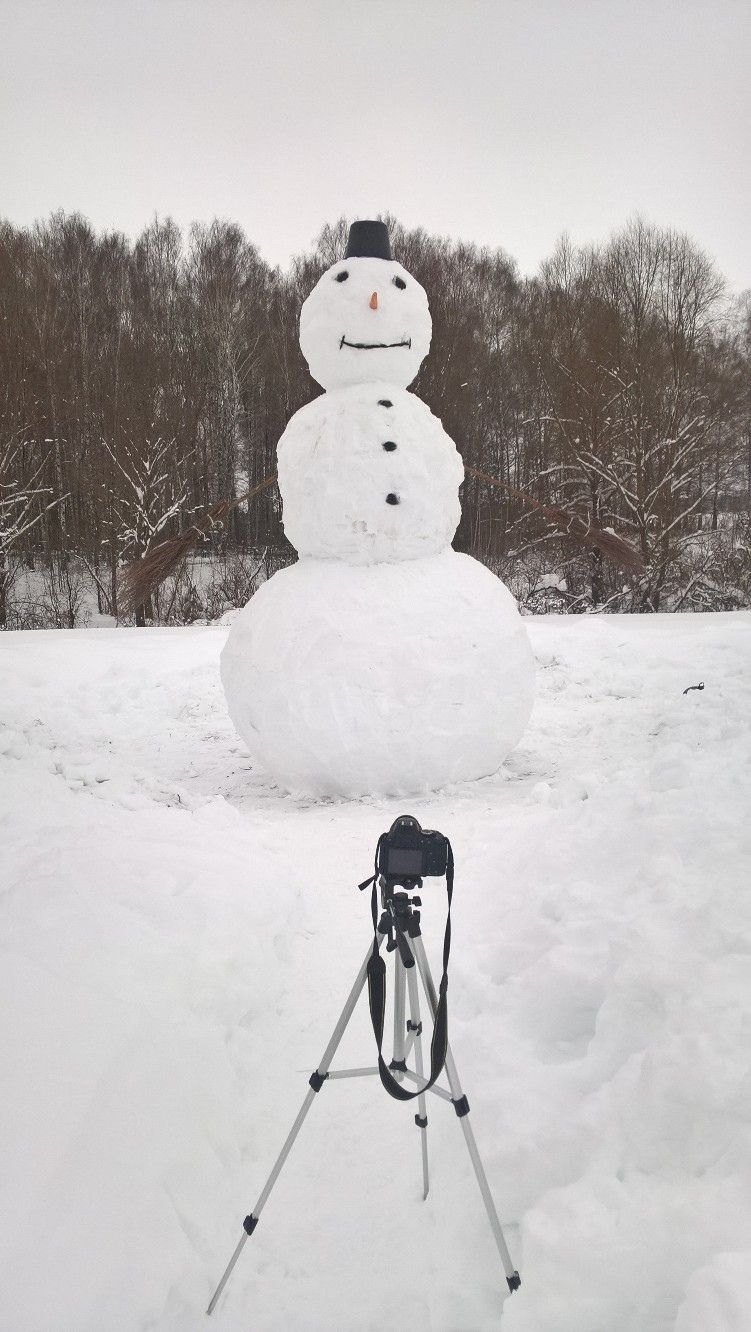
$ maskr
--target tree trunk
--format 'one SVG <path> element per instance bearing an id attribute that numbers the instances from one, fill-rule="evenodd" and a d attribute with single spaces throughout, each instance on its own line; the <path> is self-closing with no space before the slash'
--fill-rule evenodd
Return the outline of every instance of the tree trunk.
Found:
<path id="1" fill-rule="evenodd" d="M 7 593 L 9 577 L 9 572 L 5 555 L 4 553 L 0 552 L 0 629 L 5 629 L 7 622 Z"/>

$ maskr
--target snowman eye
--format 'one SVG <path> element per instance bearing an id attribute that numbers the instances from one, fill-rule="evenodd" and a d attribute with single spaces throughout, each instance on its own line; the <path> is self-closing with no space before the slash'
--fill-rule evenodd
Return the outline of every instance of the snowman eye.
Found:
<path id="1" fill-rule="evenodd" d="M 406 288 L 406 283 L 401 277 L 397 276 L 393 278 L 393 283 L 397 288 L 402 289 Z"/>
<path id="2" fill-rule="evenodd" d="M 346 281 L 349 275 L 347 270 L 343 270 L 336 275 L 335 280 L 340 283 Z"/>

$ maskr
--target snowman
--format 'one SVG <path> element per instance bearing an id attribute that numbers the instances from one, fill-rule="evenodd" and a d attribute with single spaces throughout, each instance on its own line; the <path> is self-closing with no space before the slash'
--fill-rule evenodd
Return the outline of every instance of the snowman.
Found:
<path id="1" fill-rule="evenodd" d="M 278 476 L 285 533 L 300 555 L 297 563 L 276 573 L 252 598 L 233 625 L 221 657 L 221 673 L 231 719 L 257 762 L 290 792 L 331 796 L 410 795 L 493 774 L 523 734 L 533 703 L 533 662 L 527 636 L 511 593 L 486 567 L 450 547 L 460 516 L 459 487 L 465 474 L 457 448 L 425 404 L 407 390 L 429 350 L 432 327 L 425 291 L 392 256 L 387 229 L 382 222 L 364 221 L 352 224 L 345 257 L 326 271 L 302 306 L 299 339 L 312 375 L 327 392 L 294 414 L 278 445 Z"/>

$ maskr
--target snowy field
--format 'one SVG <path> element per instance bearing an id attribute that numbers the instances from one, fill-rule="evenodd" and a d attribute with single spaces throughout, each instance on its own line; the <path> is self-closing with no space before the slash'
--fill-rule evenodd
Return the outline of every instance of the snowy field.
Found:
<path id="1" fill-rule="evenodd" d="M 227 629 L 95 630 L 0 635 L 2 1097 L 0 1101 L 3 1332 L 174 1332 L 220 1329 L 434 1332 L 747 1332 L 751 1325 L 751 871 L 749 700 L 751 613 L 727 615 L 528 619 L 538 666 L 538 700 L 528 733 L 499 776 L 417 801 L 306 802 L 283 795 L 252 770 L 227 718 L 216 666 Z M 431 1196 L 422 1203 L 415 1107 L 392 1102 L 375 1080 L 326 1084 L 210 1324 L 202 1314 L 304 1093 L 369 941 L 369 908 L 355 884 L 369 874 L 376 837 L 403 811 L 451 836 L 457 859 L 449 1032 L 500 1215 L 524 1285 L 509 1298 L 457 1121 L 449 1106 L 430 1098 Z M 342 1047 L 338 1066 L 373 1062 L 373 1040 L 363 1002 Z M 446 905 L 442 884 L 432 880 L 424 889 L 426 942 L 434 960 Z"/>

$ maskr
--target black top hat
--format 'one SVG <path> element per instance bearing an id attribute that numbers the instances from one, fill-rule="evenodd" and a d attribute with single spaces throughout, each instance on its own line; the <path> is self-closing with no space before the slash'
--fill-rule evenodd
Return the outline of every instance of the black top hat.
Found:
<path id="1" fill-rule="evenodd" d="M 350 227 L 347 246 L 344 258 L 365 257 L 372 257 L 387 260 L 393 260 L 387 226 L 382 222 L 377 220 L 355 221 Z"/>

